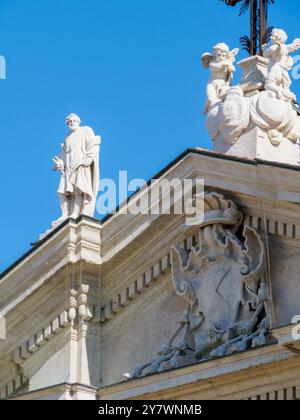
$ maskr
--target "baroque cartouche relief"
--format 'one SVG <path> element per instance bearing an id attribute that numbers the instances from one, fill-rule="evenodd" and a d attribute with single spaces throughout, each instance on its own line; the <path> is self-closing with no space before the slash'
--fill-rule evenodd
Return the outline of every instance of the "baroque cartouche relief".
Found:
<path id="1" fill-rule="evenodd" d="M 158 352 L 156 358 L 135 369 L 126 377 L 137 377 L 178 367 L 187 363 L 193 358 L 195 362 L 221 357 L 264 345 L 270 340 L 269 294 L 264 273 L 265 269 L 265 252 L 263 243 L 255 228 L 243 224 L 243 216 L 233 201 L 226 199 L 218 193 L 206 193 L 204 197 L 204 218 L 198 225 L 186 226 L 186 235 L 195 234 L 195 229 L 199 237 L 199 244 L 188 251 L 179 246 L 172 248 L 172 282 L 177 293 L 187 304 L 179 322 L 178 328 Z"/>

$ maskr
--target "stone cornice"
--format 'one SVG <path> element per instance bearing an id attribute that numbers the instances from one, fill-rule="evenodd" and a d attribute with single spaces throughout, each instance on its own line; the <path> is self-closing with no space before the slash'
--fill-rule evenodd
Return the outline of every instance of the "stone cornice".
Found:
<path id="1" fill-rule="evenodd" d="M 285 223 L 277 219 L 267 218 L 249 215 L 247 215 L 246 218 L 245 223 L 261 232 L 266 233 L 280 237 L 284 237 L 284 238 L 297 240 L 298 247 L 299 246 L 298 242 L 300 238 L 300 225 L 289 223 Z"/>
<path id="2" fill-rule="evenodd" d="M 198 399 L 225 399 L 229 397 L 233 399 L 242 399 L 257 395 L 261 392 L 274 390 L 278 390 L 279 383 L 284 388 L 285 382 L 299 384 L 300 357 L 295 355 L 275 345 L 265 347 L 237 354 L 223 358 L 196 364 L 174 370 L 124 382 L 119 384 L 106 387 L 99 390 L 98 395 L 101 400 L 128 399 L 143 399 L 147 400 L 164 399 L 195 399 L 196 394 Z M 281 380 L 284 371 L 285 381 Z"/>
<path id="3" fill-rule="evenodd" d="M 97 220 L 83 216 L 76 221 L 72 219 L 69 219 L 54 230 L 42 240 L 34 244 L 30 250 L 0 275 L 0 285 L 7 276 L 15 273 L 15 271 L 22 267 L 29 261 L 33 261 L 38 257 L 46 250 L 51 254 L 52 249 L 58 253 L 62 249 L 65 251 L 61 254 L 66 258 L 67 261 L 75 263 L 81 259 L 93 263 L 100 263 L 101 240 L 100 237 L 100 224 Z M 91 259 L 91 250 L 94 254 Z M 87 247 L 87 253 L 85 247 Z"/>
<path id="4" fill-rule="evenodd" d="M 300 369 L 300 357 L 280 348 L 276 344 L 223 358 L 196 364 L 181 368 L 105 387 L 97 389 L 86 385 L 65 383 L 17 395 L 15 395 L 12 387 L 10 397 L 3 393 L 2 398 L 19 400 L 42 399 L 52 395 L 60 396 L 60 399 L 73 400 L 79 399 L 122 400 L 138 399 L 153 400 L 189 399 L 193 400 L 224 399 L 232 399 L 236 400 L 247 399 L 295 399 L 300 397 L 299 375 Z"/>
<path id="5" fill-rule="evenodd" d="M 62 329 L 71 324 L 71 320 L 68 311 L 63 311 L 60 315 L 55 318 L 44 328 L 38 331 L 36 334 L 32 335 L 17 348 L 13 353 L 13 359 L 16 364 L 20 365 L 29 358 L 35 353 L 50 340 L 53 336 L 58 334 Z"/>
<path id="6" fill-rule="evenodd" d="M 40 389 L 33 391 L 24 393 L 20 395 L 16 395 L 12 394 L 6 399 L 11 400 L 34 400 L 45 399 L 50 396 L 57 395 L 59 399 L 66 400 L 78 400 L 82 399 L 89 400 L 95 400 L 97 393 L 97 389 L 93 387 L 82 384 L 78 384 L 62 383 L 46 388 Z"/>
<path id="7" fill-rule="evenodd" d="M 22 391 L 22 389 L 26 387 L 28 383 L 28 379 L 22 374 L 18 374 L 13 380 L 9 381 L 5 387 L 1 387 L 0 390 L 0 400 L 6 399 L 7 398 L 11 395 L 19 393 L 23 392 Z"/>

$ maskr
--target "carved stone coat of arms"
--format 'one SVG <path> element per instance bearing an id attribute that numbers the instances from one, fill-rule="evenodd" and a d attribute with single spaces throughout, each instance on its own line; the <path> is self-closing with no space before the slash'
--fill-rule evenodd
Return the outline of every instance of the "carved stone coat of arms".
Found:
<path id="1" fill-rule="evenodd" d="M 226 199 L 218 193 L 207 193 L 203 196 L 204 204 L 204 215 L 201 223 L 186 228 L 186 234 L 199 236 L 198 244 L 189 250 L 178 246 L 172 248 L 172 280 L 177 294 L 186 301 L 186 307 L 179 322 L 179 327 L 172 337 L 163 346 L 153 360 L 137 368 L 127 376 L 136 377 L 177 367 L 182 364 L 182 360 L 191 352 L 195 361 L 220 357 L 266 344 L 269 338 L 270 319 L 269 314 L 269 293 L 264 275 L 265 263 L 265 254 L 263 242 L 255 229 L 243 224 L 243 216 L 233 201 Z"/>

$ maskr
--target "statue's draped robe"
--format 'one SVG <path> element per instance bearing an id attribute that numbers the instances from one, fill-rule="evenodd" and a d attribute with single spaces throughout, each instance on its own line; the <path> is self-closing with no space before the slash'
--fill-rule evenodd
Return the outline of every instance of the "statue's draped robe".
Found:
<path id="1" fill-rule="evenodd" d="M 59 194 L 67 195 L 74 194 L 76 188 L 84 195 L 84 215 L 93 216 L 95 205 L 99 184 L 99 159 L 100 137 L 95 135 L 92 129 L 88 127 L 80 127 L 75 131 L 68 135 L 62 145 L 62 151 L 59 157 L 63 160 L 65 169 L 62 174 L 60 184 L 58 190 Z M 84 166 L 91 157 L 92 163 L 89 167 Z"/>

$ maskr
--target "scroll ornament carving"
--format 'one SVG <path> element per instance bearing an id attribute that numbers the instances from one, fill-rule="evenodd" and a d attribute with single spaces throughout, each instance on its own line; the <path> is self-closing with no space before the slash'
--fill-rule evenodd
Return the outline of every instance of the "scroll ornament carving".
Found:
<path id="1" fill-rule="evenodd" d="M 188 251 L 178 246 L 172 248 L 172 281 L 177 294 L 186 302 L 186 307 L 179 321 L 178 329 L 167 343 L 163 345 L 153 360 L 133 370 L 127 377 L 137 377 L 178 367 L 194 361 L 203 361 L 228 355 L 264 345 L 271 339 L 269 331 L 270 326 L 269 303 L 270 297 L 264 274 L 265 260 L 264 246 L 260 237 L 255 229 L 243 224 L 243 216 L 233 201 L 225 199 L 222 195 L 215 193 L 207 193 L 204 197 L 204 217 L 201 224 L 187 228 L 187 235 L 197 228 L 200 244 Z"/>

